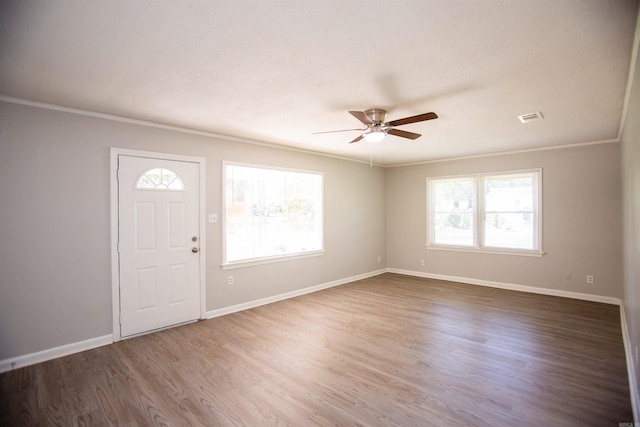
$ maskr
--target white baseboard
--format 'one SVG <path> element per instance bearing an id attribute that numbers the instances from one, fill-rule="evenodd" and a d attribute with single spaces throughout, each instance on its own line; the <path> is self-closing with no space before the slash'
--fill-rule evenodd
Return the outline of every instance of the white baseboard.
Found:
<path id="1" fill-rule="evenodd" d="M 73 354 L 114 343 L 114 336 L 110 334 L 41 351 L 11 358 L 0 361 L 0 373 Z M 384 273 L 385 269 L 379 270 L 329 282 L 314 286 L 278 295 L 233 306 L 207 312 L 207 318 L 212 318 L 255 307 L 290 298 L 318 291 L 324 289 L 371 277 Z"/>
<path id="2" fill-rule="evenodd" d="M 386 268 L 305 288 L 290 292 L 206 312 L 206 318 L 208 319 L 260 306 L 333 287 L 375 276 L 387 272 L 434 279 L 458 282 L 483 286 L 564 297 L 607 303 L 621 306 L 621 301 L 617 298 L 526 286 L 461 277 L 435 274 L 391 268 Z M 0 373 L 88 350 L 114 343 L 112 334 L 86 340 L 8 359 L 0 360 Z M 629 375 L 635 377 L 633 358 L 623 313 L 621 310 L 623 338 L 625 345 Z M 636 420 L 638 419 L 638 410 L 640 406 L 640 394 L 634 386 L 634 382 L 630 380 L 632 403 Z"/>
<path id="3" fill-rule="evenodd" d="M 113 343 L 113 336 L 110 334 L 90 339 L 45 350 L 8 359 L 4 360 L 0 360 L 0 373 L 46 361 L 66 356 L 72 354 L 92 349 Z"/>
<path id="4" fill-rule="evenodd" d="M 620 305 L 620 311 L 622 334 L 626 357 L 631 402 L 633 411 L 634 421 L 637 424 L 640 419 L 640 393 L 637 387 L 637 384 L 635 380 L 637 374 L 634 359 L 634 352 L 632 346 L 632 342 L 629 336 L 629 332 L 627 327 L 626 316 L 623 303 Z"/>
<path id="5" fill-rule="evenodd" d="M 381 269 L 374 271 L 354 276 L 329 282 L 281 294 L 265 298 L 231 306 L 218 309 L 207 312 L 207 319 L 209 319 L 249 309 L 287 299 L 319 291 L 325 289 L 337 286 L 351 282 L 364 279 L 385 273 L 387 269 Z"/>
<path id="6" fill-rule="evenodd" d="M 391 268 L 386 268 L 387 272 L 427 278 L 477 285 L 510 290 L 563 297 L 590 301 L 617 305 L 621 305 L 621 301 L 619 298 L 567 291 L 506 283 L 463 277 L 444 275 L 421 272 Z"/>

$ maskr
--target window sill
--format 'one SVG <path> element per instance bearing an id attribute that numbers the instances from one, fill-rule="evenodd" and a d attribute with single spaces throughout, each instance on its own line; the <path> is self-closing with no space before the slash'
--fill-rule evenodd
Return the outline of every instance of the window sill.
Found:
<path id="1" fill-rule="evenodd" d="M 473 248 L 453 246 L 436 246 L 428 244 L 424 247 L 428 250 L 448 251 L 457 252 L 463 252 L 476 253 L 500 255 L 520 256 L 531 257 L 541 257 L 545 254 L 543 251 L 527 250 L 514 250 L 495 248 Z"/>
<path id="2" fill-rule="evenodd" d="M 257 258 L 246 260 L 221 264 L 222 270 L 227 270 L 273 263 L 290 261 L 300 259 L 323 256 L 325 252 L 324 250 L 320 250 L 316 251 L 313 251 L 302 253 L 287 255 L 281 255 L 269 257 Z"/>

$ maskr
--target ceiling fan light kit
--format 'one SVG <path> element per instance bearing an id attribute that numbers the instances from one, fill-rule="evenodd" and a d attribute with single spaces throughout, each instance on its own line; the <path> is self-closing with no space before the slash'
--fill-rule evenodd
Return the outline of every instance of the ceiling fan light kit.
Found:
<path id="1" fill-rule="evenodd" d="M 377 143 L 382 141 L 387 134 L 414 140 L 420 137 L 421 134 L 395 129 L 398 126 L 430 120 L 438 118 L 437 114 L 431 112 L 392 121 L 386 122 L 387 111 L 383 109 L 377 109 L 373 108 L 365 111 L 349 111 L 349 113 L 365 125 L 366 129 L 352 129 L 336 131 L 318 132 L 316 133 L 324 133 L 339 132 L 355 130 L 366 131 L 349 143 L 359 142 L 362 138 L 371 143 Z"/>
<path id="2" fill-rule="evenodd" d="M 386 132 L 385 132 L 381 130 L 371 130 L 363 135 L 365 140 L 368 142 L 373 143 L 378 143 L 382 141 L 386 135 Z"/>

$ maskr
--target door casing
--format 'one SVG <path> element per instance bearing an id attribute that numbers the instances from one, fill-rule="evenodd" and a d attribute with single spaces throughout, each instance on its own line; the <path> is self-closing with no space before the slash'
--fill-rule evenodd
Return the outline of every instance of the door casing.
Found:
<path id="1" fill-rule="evenodd" d="M 118 173 L 118 156 L 123 155 L 164 160 L 187 161 L 199 164 L 199 209 L 200 249 L 199 253 L 200 259 L 200 319 L 206 319 L 206 249 L 205 214 L 205 169 L 206 163 L 204 158 L 200 157 L 187 156 L 127 149 L 112 147 L 110 151 L 110 193 L 111 221 L 111 265 L 113 342 L 122 340 L 120 329 L 120 278 L 118 248 Z"/>

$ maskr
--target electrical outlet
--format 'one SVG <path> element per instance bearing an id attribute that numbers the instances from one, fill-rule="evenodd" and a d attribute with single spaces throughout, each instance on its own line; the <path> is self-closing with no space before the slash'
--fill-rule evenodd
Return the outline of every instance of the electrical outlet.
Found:
<path id="1" fill-rule="evenodd" d="M 593 284 L 594 282 L 594 276 L 592 275 L 587 275 L 586 278 L 586 282 L 589 284 Z"/>
<path id="2" fill-rule="evenodd" d="M 378 256 L 377 260 L 379 264 L 380 262 L 381 264 L 381 256 Z"/>
<path id="3" fill-rule="evenodd" d="M 424 260 L 422 259 L 420 263 L 423 267 L 424 265 Z"/>
<path id="4" fill-rule="evenodd" d="M 228 277 L 227 281 L 228 285 L 232 285 L 234 284 L 234 280 L 233 276 L 228 276 Z"/>

